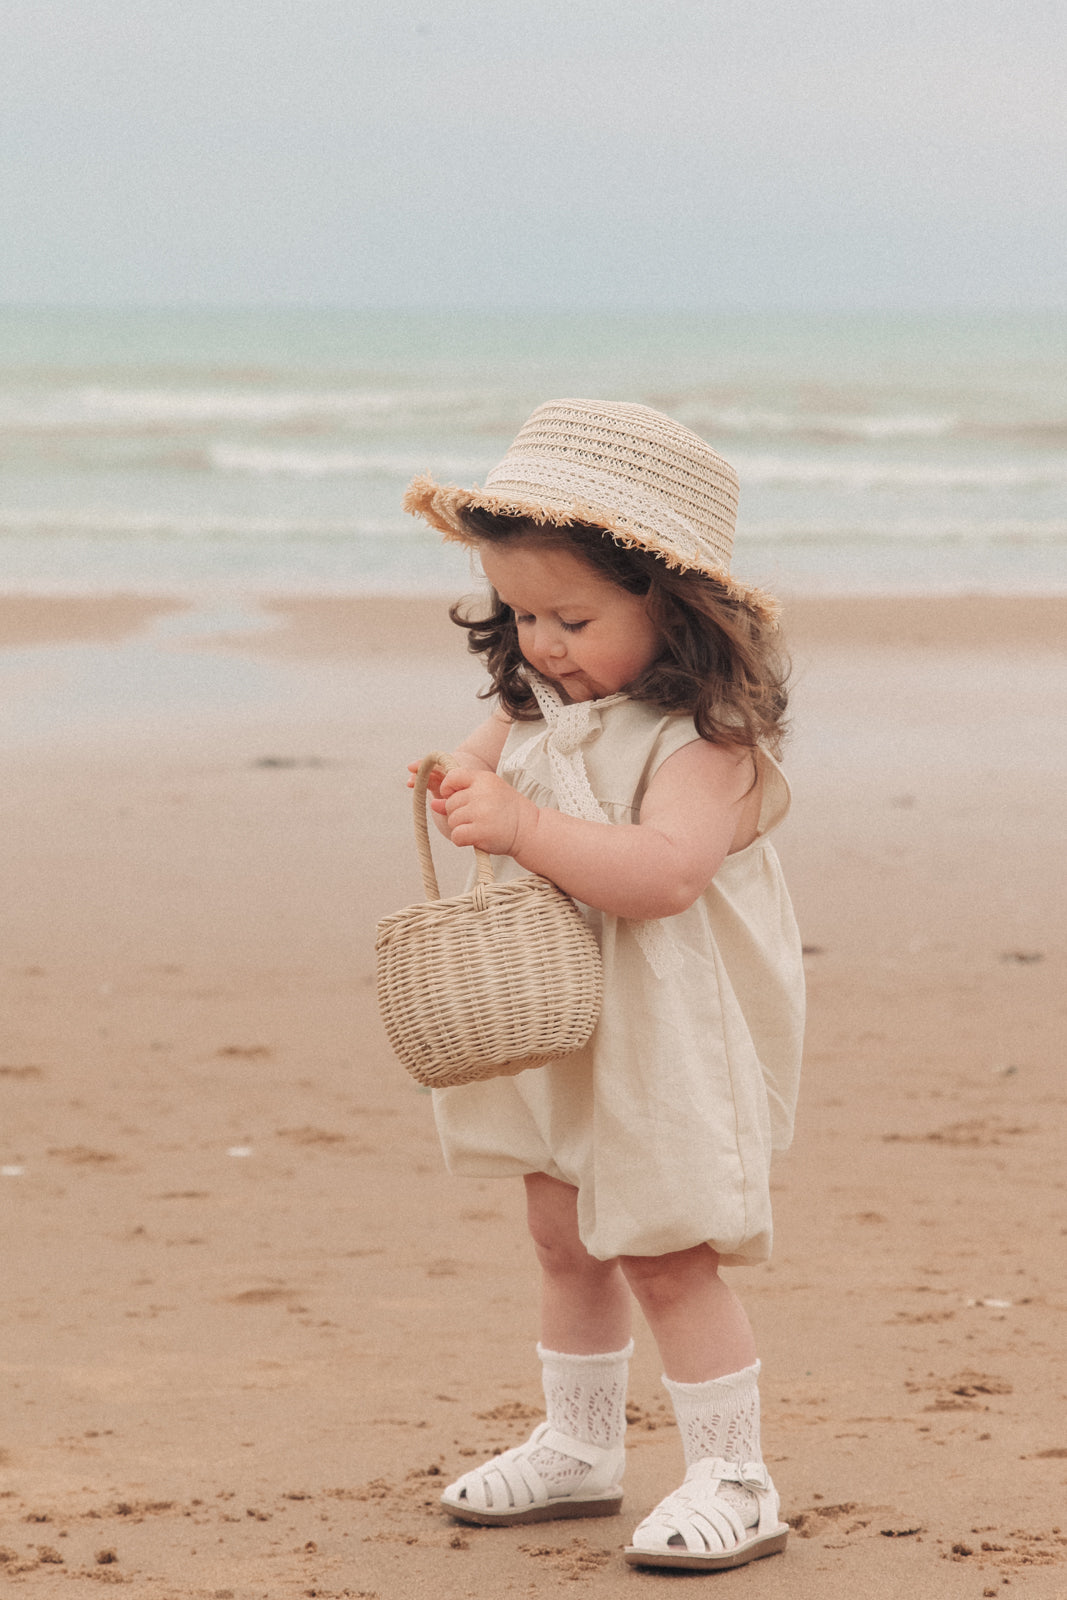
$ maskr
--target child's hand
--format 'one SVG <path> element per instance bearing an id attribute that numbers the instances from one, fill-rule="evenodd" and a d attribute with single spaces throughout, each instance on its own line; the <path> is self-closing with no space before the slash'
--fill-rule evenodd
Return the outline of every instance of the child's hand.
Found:
<path id="1" fill-rule="evenodd" d="M 459 846 L 471 846 L 496 855 L 514 855 L 537 825 L 538 808 L 492 772 L 454 768 L 444 776 L 439 786 L 439 795 L 431 803 L 433 810 L 445 817 L 452 842 Z"/>
<path id="2" fill-rule="evenodd" d="M 434 767 L 431 771 L 428 778 L 427 787 L 430 793 L 435 799 L 439 797 L 441 783 L 444 775 L 440 768 Z M 416 760 L 408 763 L 407 769 L 410 775 L 407 781 L 407 787 L 413 790 L 420 762 Z"/>

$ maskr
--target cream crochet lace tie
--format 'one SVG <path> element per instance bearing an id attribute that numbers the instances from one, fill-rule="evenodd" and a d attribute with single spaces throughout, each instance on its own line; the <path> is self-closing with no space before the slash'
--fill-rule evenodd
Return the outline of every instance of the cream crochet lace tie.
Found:
<path id="1" fill-rule="evenodd" d="M 535 747 L 543 741 L 553 779 L 553 785 L 561 813 L 591 822 L 611 823 L 592 791 L 581 748 L 591 733 L 599 730 L 601 709 L 626 699 L 622 693 L 597 701 L 566 703 L 546 681 L 531 671 L 529 681 L 548 731 L 533 735 L 501 761 L 497 771 L 502 776 L 519 772 Z M 655 977 L 662 979 L 677 969 L 681 961 L 680 951 L 661 920 L 629 921 L 629 925 Z"/>

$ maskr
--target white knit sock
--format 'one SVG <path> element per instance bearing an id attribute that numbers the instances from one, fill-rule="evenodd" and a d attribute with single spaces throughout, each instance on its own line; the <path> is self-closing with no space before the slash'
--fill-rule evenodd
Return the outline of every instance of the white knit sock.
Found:
<path id="1" fill-rule="evenodd" d="M 553 1429 L 580 1442 L 606 1448 L 616 1448 L 623 1443 L 626 1425 L 625 1406 L 629 1361 L 634 1349 L 632 1341 L 623 1350 L 605 1354 L 577 1355 L 549 1350 L 538 1344 L 548 1423 Z M 590 1469 L 586 1463 L 541 1445 L 529 1459 L 552 1493 L 574 1492 Z"/>
<path id="2" fill-rule="evenodd" d="M 683 1443 L 687 1469 L 700 1459 L 720 1457 L 731 1463 L 761 1462 L 758 1378 L 761 1364 L 757 1361 L 754 1365 L 728 1375 L 701 1383 L 683 1383 L 663 1377 L 673 1405 Z M 758 1520 L 758 1506 L 755 1494 L 737 1484 L 722 1484 L 718 1496 L 736 1510 L 746 1526 L 753 1526 Z"/>

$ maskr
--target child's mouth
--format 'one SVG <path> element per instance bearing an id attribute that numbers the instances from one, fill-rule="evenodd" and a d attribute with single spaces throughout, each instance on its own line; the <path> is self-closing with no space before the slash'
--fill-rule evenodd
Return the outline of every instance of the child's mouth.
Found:
<path id="1" fill-rule="evenodd" d="M 596 698 L 595 693 L 585 681 L 581 673 L 576 671 L 565 673 L 557 673 L 554 678 L 564 697 L 572 702 L 576 700 Z"/>

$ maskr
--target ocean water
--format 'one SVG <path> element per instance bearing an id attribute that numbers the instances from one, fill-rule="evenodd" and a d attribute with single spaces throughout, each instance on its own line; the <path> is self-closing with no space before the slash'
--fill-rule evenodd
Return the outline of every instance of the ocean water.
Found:
<path id="1" fill-rule="evenodd" d="M 634 400 L 665 410 L 701 433 L 738 468 L 742 489 L 734 571 L 784 593 L 1067 592 L 1067 314 L 851 315 L 553 315 L 291 311 L 90 311 L 0 310 L 0 589 L 34 593 L 175 592 L 222 603 L 226 596 L 306 592 L 455 593 L 469 581 L 469 559 L 400 511 L 402 489 L 419 470 L 462 484 L 482 480 L 535 404 L 564 394 Z"/>

